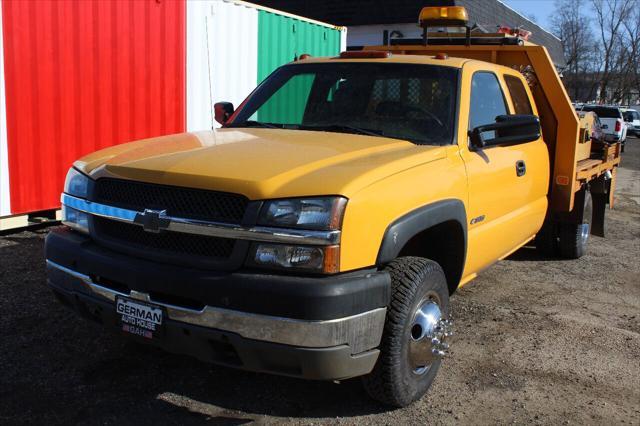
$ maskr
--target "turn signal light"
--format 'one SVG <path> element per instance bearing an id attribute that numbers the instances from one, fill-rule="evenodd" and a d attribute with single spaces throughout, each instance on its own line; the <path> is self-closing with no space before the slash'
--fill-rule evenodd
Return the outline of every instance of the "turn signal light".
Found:
<path id="1" fill-rule="evenodd" d="M 468 15 L 466 9 L 462 6 L 450 6 L 446 7 L 425 7 L 420 11 L 419 20 L 421 26 L 465 26 L 468 21 Z"/>
<path id="2" fill-rule="evenodd" d="M 385 51 L 376 51 L 370 50 L 372 51 L 346 51 L 340 53 L 340 59 L 354 59 L 383 58 L 388 58 L 392 56 L 391 52 Z"/>

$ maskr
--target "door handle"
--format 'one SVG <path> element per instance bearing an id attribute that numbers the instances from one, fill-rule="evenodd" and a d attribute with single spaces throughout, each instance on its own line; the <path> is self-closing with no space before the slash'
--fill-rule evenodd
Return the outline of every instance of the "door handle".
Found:
<path id="1" fill-rule="evenodd" d="M 520 177 L 526 174 L 526 163 L 522 160 L 518 160 L 516 163 L 516 172 L 518 177 Z"/>

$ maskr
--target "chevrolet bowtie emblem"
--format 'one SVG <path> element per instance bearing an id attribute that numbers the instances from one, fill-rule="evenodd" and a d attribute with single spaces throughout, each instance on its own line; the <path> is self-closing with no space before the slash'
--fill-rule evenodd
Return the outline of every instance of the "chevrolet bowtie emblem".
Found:
<path id="1" fill-rule="evenodd" d="M 142 225 L 144 230 L 148 232 L 158 233 L 165 230 L 169 227 L 170 221 L 166 214 L 166 210 L 157 210 L 145 209 L 143 213 L 137 213 L 137 214 L 134 220 L 134 223 Z"/>

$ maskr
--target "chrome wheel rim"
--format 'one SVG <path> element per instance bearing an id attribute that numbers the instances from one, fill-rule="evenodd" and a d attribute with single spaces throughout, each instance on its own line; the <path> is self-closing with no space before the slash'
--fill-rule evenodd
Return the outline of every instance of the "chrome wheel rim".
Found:
<path id="1" fill-rule="evenodd" d="M 589 236 L 590 230 L 590 224 L 588 223 L 585 223 L 581 224 L 580 234 L 580 238 L 582 245 L 586 244 Z"/>
<path id="2" fill-rule="evenodd" d="M 437 301 L 432 297 L 426 299 L 419 304 L 413 316 L 409 335 L 408 352 L 409 364 L 414 374 L 422 375 L 429 371 L 434 362 L 443 358 L 446 354 L 448 347 L 445 339 L 452 334 L 450 329 L 451 325 L 450 321 L 445 319 L 442 311 Z"/>

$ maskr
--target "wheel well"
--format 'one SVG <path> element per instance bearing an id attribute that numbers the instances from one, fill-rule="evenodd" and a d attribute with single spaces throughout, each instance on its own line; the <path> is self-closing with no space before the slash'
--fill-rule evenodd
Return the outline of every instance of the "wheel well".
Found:
<path id="1" fill-rule="evenodd" d="M 443 268 L 447 281 L 450 295 L 455 291 L 461 278 L 464 266 L 466 247 L 464 232 L 460 224 L 456 221 L 448 221 L 443 223 L 436 225 L 417 234 L 408 241 L 400 251 L 399 256 L 415 256 L 427 258 L 436 262 Z"/>

